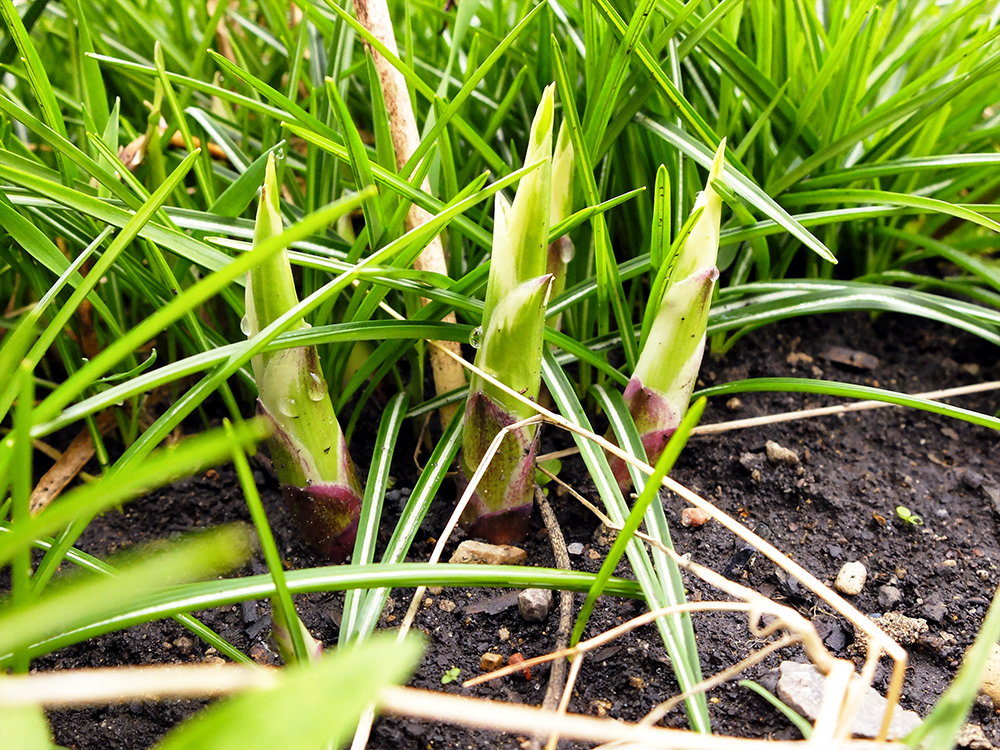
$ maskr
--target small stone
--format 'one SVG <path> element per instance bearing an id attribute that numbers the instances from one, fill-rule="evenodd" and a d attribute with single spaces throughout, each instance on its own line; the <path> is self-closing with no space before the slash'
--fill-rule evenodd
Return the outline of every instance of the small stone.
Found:
<path id="1" fill-rule="evenodd" d="M 180 636 L 173 641 L 172 645 L 183 655 L 189 655 L 192 653 L 194 645 L 192 639 L 186 636 Z"/>
<path id="2" fill-rule="evenodd" d="M 602 546 L 611 546 L 617 537 L 618 532 L 615 530 L 602 523 L 594 532 L 593 537 L 595 544 Z"/>
<path id="3" fill-rule="evenodd" d="M 897 611 L 890 611 L 871 621 L 903 647 L 914 644 L 930 631 L 926 620 L 922 618 L 911 618 Z M 859 628 L 855 627 L 855 641 L 852 648 L 860 653 L 866 652 L 869 641 L 869 635 Z"/>
<path id="4" fill-rule="evenodd" d="M 505 627 L 501 627 L 498 631 L 498 638 L 502 641 L 506 641 L 510 638 L 510 634 L 509 630 Z"/>
<path id="5" fill-rule="evenodd" d="M 882 585 L 878 591 L 878 602 L 881 609 L 885 612 L 892 610 L 900 604 L 902 600 L 902 592 L 896 587 L 888 585 Z"/>
<path id="6" fill-rule="evenodd" d="M 862 591 L 867 577 L 867 571 L 863 564 L 859 562 L 847 562 L 840 570 L 835 581 L 835 588 L 842 593 L 849 595 L 857 595 Z"/>
<path id="7" fill-rule="evenodd" d="M 982 694 L 977 697 L 975 705 L 981 708 L 988 713 L 991 714 L 995 711 L 995 705 L 993 700 L 989 695 Z"/>
<path id="8" fill-rule="evenodd" d="M 579 542 L 575 542 L 567 545 L 567 550 L 568 554 L 576 556 L 583 554 L 584 549 L 584 545 Z"/>
<path id="9" fill-rule="evenodd" d="M 742 403 L 740 399 L 736 397 L 731 397 L 726 403 L 726 408 L 731 411 L 737 411 L 742 407 Z"/>
<path id="10" fill-rule="evenodd" d="M 788 466 L 797 466 L 800 462 L 798 454 L 793 450 L 786 448 L 775 442 L 768 440 L 765 445 L 767 458 L 772 464 L 780 464 Z"/>
<path id="11" fill-rule="evenodd" d="M 786 661 L 781 663 L 777 691 L 778 697 L 812 721 L 818 716 L 824 695 L 825 678 L 813 665 Z M 873 687 L 865 688 L 865 696 L 852 725 L 852 733 L 862 737 L 875 738 L 878 734 L 888 702 Z M 918 714 L 896 706 L 889 729 L 888 740 L 899 740 L 922 722 Z M 856 674 L 853 679 L 860 679 Z"/>
<path id="12" fill-rule="evenodd" d="M 202 664 L 215 665 L 222 665 L 226 663 L 225 659 L 219 656 L 215 655 L 208 655 L 202 659 Z"/>
<path id="13" fill-rule="evenodd" d="M 542 622 L 547 619 L 552 606 L 553 598 L 552 591 L 547 589 L 527 589 L 518 594 L 518 609 L 523 619 L 530 622 Z"/>
<path id="14" fill-rule="evenodd" d="M 486 652 L 481 655 L 480 664 L 481 671 L 486 672 L 492 672 L 499 668 L 503 662 L 503 655 L 491 652 Z"/>
<path id="15" fill-rule="evenodd" d="M 590 712 L 600 718 L 606 717 L 608 712 L 614 705 L 609 701 L 601 699 L 595 699 L 590 702 Z"/>
<path id="16" fill-rule="evenodd" d="M 688 528 L 697 529 L 702 527 L 711 519 L 711 515 L 706 511 L 700 508 L 692 507 L 685 507 L 681 513 L 681 525 Z"/>
<path id="17" fill-rule="evenodd" d="M 456 607 L 456 603 L 453 601 L 445 599 L 439 599 L 438 602 L 438 607 L 442 612 L 450 613 L 454 611 Z"/>
<path id="18" fill-rule="evenodd" d="M 786 358 L 786 362 L 794 367 L 807 364 L 812 364 L 814 360 L 811 356 L 803 352 L 790 352 Z"/>
<path id="19" fill-rule="evenodd" d="M 956 559 L 944 559 L 941 564 L 944 567 L 956 567 L 958 563 Z"/>
<path id="20" fill-rule="evenodd" d="M 258 642 L 251 647 L 250 652 L 250 656 L 258 665 L 267 665 L 273 662 L 273 655 L 264 643 Z"/>
<path id="21" fill-rule="evenodd" d="M 968 748 L 971 750 L 993 750 L 994 746 L 986 737 L 981 725 L 966 722 L 956 739 L 956 746 Z"/>
<path id="22" fill-rule="evenodd" d="M 425 597 L 422 603 L 422 604 L 424 608 L 429 608 L 433 603 L 433 599 L 429 597 Z"/>
<path id="23" fill-rule="evenodd" d="M 643 690 L 646 686 L 646 681 L 642 678 L 638 676 L 633 675 L 629 677 L 629 682 L 631 686 L 637 690 Z"/>
<path id="24" fill-rule="evenodd" d="M 927 602 L 921 609 L 921 614 L 928 620 L 933 622 L 940 623 L 947 616 L 947 606 L 940 602 Z"/>
<path id="25" fill-rule="evenodd" d="M 989 696 L 995 705 L 1000 704 L 1000 645 L 994 644 L 987 659 L 982 678 L 980 689 L 983 694 Z"/>
<path id="26" fill-rule="evenodd" d="M 508 545 L 494 545 L 470 540 L 466 540 L 459 545 L 449 562 L 455 564 L 519 565 L 527 560 L 527 554 L 523 549 Z"/>
<path id="27" fill-rule="evenodd" d="M 591 549 L 587 551 L 587 557 L 592 560 L 597 560 L 601 558 L 600 554 L 595 550 Z"/>
<path id="28" fill-rule="evenodd" d="M 432 595 L 440 595 L 443 591 L 443 587 L 439 586 L 432 586 L 427 588 L 427 592 Z"/>

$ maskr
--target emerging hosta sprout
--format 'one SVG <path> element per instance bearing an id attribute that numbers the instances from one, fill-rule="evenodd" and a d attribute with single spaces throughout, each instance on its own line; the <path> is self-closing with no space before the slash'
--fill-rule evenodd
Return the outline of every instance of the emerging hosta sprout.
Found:
<path id="1" fill-rule="evenodd" d="M 702 212 L 679 252 L 632 377 L 623 395 L 642 441 L 649 463 L 655 463 L 686 412 L 704 353 L 708 316 L 715 282 L 719 274 L 716 263 L 719 244 L 722 201 L 711 182 L 719 178 L 723 170 L 725 145 L 723 140 L 715 156 L 704 191 L 698 194 L 694 208 Z M 612 456 L 611 465 L 621 487 L 626 490 L 631 483 L 625 463 Z"/>
<path id="2" fill-rule="evenodd" d="M 529 399 L 538 399 L 546 302 L 554 279 L 546 270 L 552 172 L 551 164 L 554 87 L 546 88 L 532 125 L 525 164 L 545 161 L 519 183 L 513 205 L 497 195 L 492 255 L 480 341 L 475 364 L 486 373 Z M 522 538 L 527 532 L 533 504 L 535 460 L 538 441 L 537 424 L 517 428 L 507 435 L 478 485 L 461 519 L 471 535 L 485 538 L 494 543 L 508 543 Z M 477 375 L 472 375 L 466 408 L 460 485 L 466 487 L 495 437 L 502 429 L 534 415 L 532 409 Z"/>
<path id="3" fill-rule="evenodd" d="M 269 443 L 274 469 L 281 484 L 283 497 L 302 536 L 333 562 L 342 562 L 353 550 L 363 495 L 336 416 L 315 348 L 310 346 L 266 352 L 254 357 L 252 363 L 258 390 L 258 411 L 273 423 L 273 431 Z M 252 337 L 298 303 L 287 253 L 283 250 L 249 272 L 246 288 L 246 334 Z M 273 156 L 268 161 L 254 235 L 255 245 L 283 231 Z M 300 319 L 290 330 L 309 327 Z"/>

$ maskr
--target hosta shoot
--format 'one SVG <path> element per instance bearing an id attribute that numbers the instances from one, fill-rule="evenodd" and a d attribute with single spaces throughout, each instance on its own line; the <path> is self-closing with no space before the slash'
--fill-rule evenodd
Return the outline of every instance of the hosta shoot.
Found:
<path id="1" fill-rule="evenodd" d="M 708 318 L 715 284 L 719 274 L 716 264 L 719 244 L 722 199 L 711 184 L 721 176 L 724 165 L 725 145 L 723 140 L 716 153 L 704 190 L 698 194 L 692 214 L 695 221 L 684 239 L 685 227 L 680 230 L 678 237 L 683 243 L 672 259 L 668 257 L 652 287 L 651 309 L 643 336 L 644 345 L 632 376 L 624 392 L 624 398 L 641 438 L 649 462 L 655 463 L 686 413 L 704 353 Z M 631 484 L 626 467 L 620 459 L 612 458 L 611 464 L 620 485 L 625 489 Z"/>
<path id="2" fill-rule="evenodd" d="M 344 437 L 337 419 L 315 347 L 309 346 L 265 352 L 253 358 L 253 369 L 258 391 L 258 411 L 272 423 L 273 429 L 269 444 L 274 469 L 281 484 L 283 497 L 302 536 L 333 562 L 342 562 L 353 549 L 363 494 Z M 249 272 L 246 288 L 246 334 L 252 337 L 298 303 L 288 256 L 284 250 Z M 273 154 L 269 158 L 253 237 L 256 245 L 283 231 Z M 300 321 L 291 330 L 309 327 L 305 321 Z"/>
<path id="3" fill-rule="evenodd" d="M 497 194 L 491 264 L 479 344 L 475 364 L 486 373 L 529 399 L 537 399 L 539 392 L 545 309 L 554 277 L 546 271 L 552 185 L 552 142 L 554 87 L 547 87 L 532 123 L 525 164 L 542 163 L 519 183 L 513 205 Z M 538 440 L 536 423 L 515 428 L 504 439 L 475 490 L 461 519 L 471 535 L 485 538 L 494 543 L 507 543 L 522 538 L 527 532 L 533 504 L 535 462 Z M 532 416 L 533 409 L 476 374 L 471 377 L 466 409 L 460 483 L 466 487 L 499 431 Z"/>

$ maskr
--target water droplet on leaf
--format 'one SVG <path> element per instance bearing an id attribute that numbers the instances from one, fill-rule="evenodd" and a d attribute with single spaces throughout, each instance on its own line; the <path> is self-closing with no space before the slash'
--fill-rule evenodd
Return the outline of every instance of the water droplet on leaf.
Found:
<path id="1" fill-rule="evenodd" d="M 285 416 L 295 416 L 297 413 L 296 406 L 296 402 L 294 398 L 281 398 L 278 402 L 278 410 Z"/>
<path id="2" fill-rule="evenodd" d="M 249 317 L 246 315 L 244 315 L 241 320 L 240 324 L 240 328 L 243 334 L 250 337 L 251 331 L 251 327 Z"/>
<path id="3" fill-rule="evenodd" d="M 483 334 L 483 330 L 481 326 L 478 326 L 471 332 L 469 342 L 472 347 L 478 349 L 481 344 Z"/>
<path id="4" fill-rule="evenodd" d="M 327 392 L 326 385 L 320 375 L 315 372 L 310 372 L 307 387 L 308 396 L 311 401 L 316 402 L 322 401 Z"/>

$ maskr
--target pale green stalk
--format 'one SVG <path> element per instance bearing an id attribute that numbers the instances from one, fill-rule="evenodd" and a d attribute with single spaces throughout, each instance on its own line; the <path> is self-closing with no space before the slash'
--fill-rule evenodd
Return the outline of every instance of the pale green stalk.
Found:
<path id="1" fill-rule="evenodd" d="M 575 154 L 566 119 L 560 127 L 553 155 L 551 185 L 550 228 L 572 215 L 573 210 Z M 557 297 L 565 290 L 567 269 L 575 254 L 574 244 L 568 235 L 563 235 L 550 244 L 548 249 L 547 270 L 553 275 L 552 296 Z M 551 320 L 550 324 L 557 330 L 561 329 L 561 314 Z"/>

